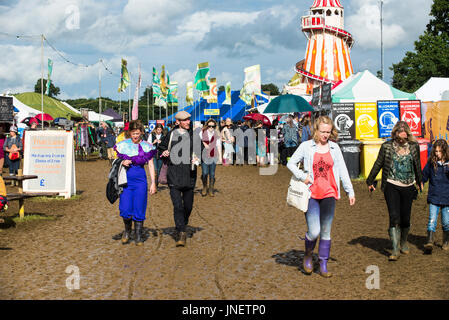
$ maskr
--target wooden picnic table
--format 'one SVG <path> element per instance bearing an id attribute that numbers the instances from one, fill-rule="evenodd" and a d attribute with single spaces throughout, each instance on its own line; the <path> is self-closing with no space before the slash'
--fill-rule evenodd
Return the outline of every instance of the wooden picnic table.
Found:
<path id="1" fill-rule="evenodd" d="M 18 181 L 18 193 L 11 193 L 7 194 L 7 200 L 10 201 L 19 200 L 19 214 L 20 218 L 23 218 L 25 213 L 24 204 L 24 199 L 27 198 L 39 196 L 54 196 L 58 194 L 57 192 L 29 193 L 23 193 L 23 180 L 36 179 L 39 177 L 36 175 L 22 175 L 22 169 L 19 169 L 18 175 L 11 176 L 7 176 L 3 177 L 3 180 L 8 181 Z"/>

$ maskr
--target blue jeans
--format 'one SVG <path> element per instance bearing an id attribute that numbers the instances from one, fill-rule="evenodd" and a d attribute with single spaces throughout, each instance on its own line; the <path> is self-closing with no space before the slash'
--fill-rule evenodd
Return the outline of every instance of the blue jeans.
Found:
<path id="1" fill-rule="evenodd" d="M 16 160 L 10 160 L 9 157 L 9 153 L 7 154 L 5 154 L 5 158 L 8 163 L 9 167 L 9 173 L 12 174 L 17 174 L 20 167 L 20 158 Z"/>
<path id="2" fill-rule="evenodd" d="M 202 175 L 203 177 L 209 175 L 210 175 L 210 178 L 215 178 L 215 175 L 216 163 L 207 164 L 203 162 L 201 163 L 202 171 Z"/>
<path id="3" fill-rule="evenodd" d="M 427 230 L 429 231 L 436 232 L 436 230 L 438 222 L 438 218 L 440 210 L 441 208 L 442 223 L 443 231 L 449 231 L 449 206 L 441 206 L 430 204 L 429 207 L 429 217 L 428 226 Z"/>
<path id="4" fill-rule="evenodd" d="M 305 214 L 308 228 L 307 234 L 306 235 L 309 240 L 313 241 L 320 237 L 321 240 L 331 240 L 331 235 L 330 237 L 332 223 L 334 216 L 336 203 L 336 199 L 332 197 L 333 198 L 317 199 L 310 198 L 307 213 Z"/>
<path id="5" fill-rule="evenodd" d="M 156 159 L 156 157 L 152 159 L 154 159 L 154 165 L 157 176 L 158 178 L 159 176 L 159 174 L 163 164 L 163 160 L 161 159 Z"/>

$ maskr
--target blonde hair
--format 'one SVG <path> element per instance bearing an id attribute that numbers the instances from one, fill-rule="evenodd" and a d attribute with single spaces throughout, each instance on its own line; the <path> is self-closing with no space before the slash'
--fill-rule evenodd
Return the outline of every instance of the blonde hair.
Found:
<path id="1" fill-rule="evenodd" d="M 319 142 L 319 135 L 318 137 L 319 129 L 319 125 L 322 124 L 332 125 L 331 133 L 329 139 L 329 140 L 333 141 L 337 141 L 338 139 L 338 131 L 334 123 L 330 117 L 326 116 L 321 116 L 315 120 L 313 124 L 313 128 L 312 137 L 315 142 Z"/>

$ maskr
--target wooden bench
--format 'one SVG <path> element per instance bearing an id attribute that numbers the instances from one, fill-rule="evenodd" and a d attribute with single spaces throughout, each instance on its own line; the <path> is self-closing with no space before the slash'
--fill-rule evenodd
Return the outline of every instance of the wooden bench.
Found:
<path id="1" fill-rule="evenodd" d="M 23 192 L 23 181 L 30 179 L 36 179 L 39 177 L 36 175 L 22 175 L 22 170 L 19 169 L 19 174 L 14 176 L 7 176 L 3 177 L 3 180 L 8 181 L 18 181 L 18 193 L 7 193 L 6 197 L 8 201 L 12 201 L 19 200 L 19 214 L 20 218 L 23 218 L 25 213 L 24 202 L 26 198 L 41 196 L 55 196 L 59 194 L 58 192 L 53 192 L 31 193 L 27 193 Z"/>

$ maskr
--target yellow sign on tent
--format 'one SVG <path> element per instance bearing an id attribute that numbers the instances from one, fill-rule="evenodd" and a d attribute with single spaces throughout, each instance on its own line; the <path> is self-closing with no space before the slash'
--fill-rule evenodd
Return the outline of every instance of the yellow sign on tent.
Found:
<path id="1" fill-rule="evenodd" d="M 220 114 L 220 109 L 204 109 L 204 115 L 207 116 L 219 116 Z"/>
<path id="2" fill-rule="evenodd" d="M 356 131 L 356 139 L 362 139 L 360 140 L 369 139 L 373 139 L 378 138 L 378 132 L 377 109 L 377 103 L 355 103 L 355 109 Z"/>

